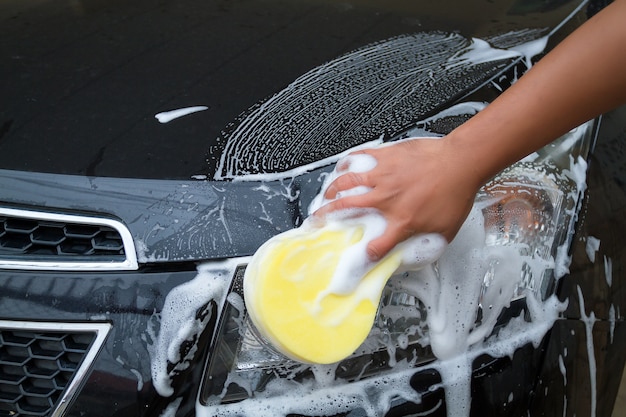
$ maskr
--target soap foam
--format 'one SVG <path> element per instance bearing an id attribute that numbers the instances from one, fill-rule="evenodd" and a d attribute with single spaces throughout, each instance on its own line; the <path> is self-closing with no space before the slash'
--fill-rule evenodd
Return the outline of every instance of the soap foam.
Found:
<path id="1" fill-rule="evenodd" d="M 209 309 L 204 315 L 198 316 L 198 311 L 209 302 L 213 301 L 217 304 L 219 313 L 225 301 L 230 279 L 233 275 L 237 264 L 235 259 L 221 263 L 204 265 L 198 268 L 198 274 L 194 279 L 175 288 L 167 295 L 162 311 L 151 320 L 151 327 L 147 330 L 153 341 L 148 347 L 151 361 L 152 379 L 156 391 L 163 396 L 171 396 L 174 391 L 171 385 L 171 377 L 187 368 L 197 349 L 195 342 L 211 317 Z M 181 348 L 185 342 L 192 342 L 192 348 L 181 357 Z M 174 365 L 173 369 L 168 371 L 169 364 Z"/>
<path id="2" fill-rule="evenodd" d="M 329 363 L 341 360 L 353 353 L 366 338 L 374 322 L 377 307 L 387 280 L 398 270 L 406 271 L 419 269 L 437 260 L 447 245 L 445 238 L 437 234 L 419 235 L 399 244 L 380 261 L 369 260 L 366 246 L 385 231 L 387 223 L 384 217 L 374 209 L 350 209 L 333 212 L 322 221 L 314 217 L 307 218 L 300 227 L 276 235 L 257 250 L 246 270 L 243 288 L 249 315 L 257 330 L 280 352 L 295 360 L 312 363 Z M 376 166 L 375 158 L 366 154 L 349 155 L 337 164 L 335 171 L 326 177 L 318 196 L 308 209 L 311 213 L 328 202 L 324 196 L 329 185 L 341 174 L 368 172 Z M 356 187 L 338 194 L 335 198 L 369 192 L 368 187 Z"/>
<path id="3" fill-rule="evenodd" d="M 429 32 L 403 35 L 364 46 L 312 69 L 272 96 L 245 111 L 217 140 L 225 146 L 216 167 L 214 179 L 243 177 L 251 173 L 278 173 L 315 162 L 325 155 L 334 155 L 381 136 L 388 137 L 414 127 L 416 115 L 430 114 L 459 92 L 472 90 L 482 84 L 489 75 L 495 75 L 509 64 L 523 58 L 522 52 L 494 48 L 486 40 L 470 39 L 454 33 Z M 509 36 L 512 44 L 521 41 L 515 32 Z M 538 48 L 527 48 L 534 52 Z"/>
<path id="4" fill-rule="evenodd" d="M 159 122 L 163 124 L 168 123 L 173 120 L 193 113 L 203 111 L 209 108 L 206 106 L 194 106 L 190 107 L 184 108 L 159 113 L 154 116 Z"/>
<path id="5" fill-rule="evenodd" d="M 358 279 L 363 276 L 377 264 L 369 259 L 366 250 L 368 243 L 383 234 L 387 226 L 387 221 L 378 211 L 371 209 L 348 209 L 329 214 L 325 220 L 327 227 L 358 226 L 363 227 L 364 231 L 363 238 L 356 244 L 347 249 L 344 253 L 333 277 L 327 293 L 346 294 L 353 291 L 358 283 Z M 417 270 L 435 261 L 441 256 L 447 245 L 446 239 L 440 234 L 430 233 L 413 237 L 399 244 L 391 253 L 401 253 L 401 263 L 398 267 L 398 271 Z M 339 168 L 334 170 L 326 178 L 320 192 L 312 202 L 308 210 L 310 215 L 330 201 L 324 197 L 325 192 L 330 184 L 338 177 L 349 172 L 356 173 L 368 172 L 376 166 L 377 162 L 370 154 L 353 154 L 342 159 L 336 164 Z M 370 190 L 366 187 L 356 187 L 336 195 L 336 199 L 351 195 L 363 194 Z M 397 142 L 390 144 L 382 144 L 378 146 L 393 146 Z M 410 140 L 422 140 L 420 139 L 406 139 Z"/>
<path id="6" fill-rule="evenodd" d="M 595 417 L 597 408 L 597 389 L 596 366 L 595 352 L 593 342 L 593 328 L 596 321 L 595 314 L 593 311 L 587 315 L 585 309 L 584 298 L 580 286 L 577 286 L 577 291 L 579 300 L 579 304 L 581 319 L 585 326 L 586 342 L 588 360 L 590 383 L 590 402 L 591 410 L 590 417 Z"/>
<path id="7" fill-rule="evenodd" d="M 403 400 L 420 403 L 422 397 L 410 386 L 410 381 L 416 370 L 408 364 L 397 364 L 395 372 L 376 379 L 367 379 L 347 384 L 334 380 L 333 374 L 316 373 L 324 385 L 317 380 L 301 384 L 290 381 L 272 380 L 263 392 L 256 392 L 253 401 L 243 401 L 238 403 L 222 404 L 217 407 L 197 404 L 196 413 L 197 417 L 232 416 L 276 417 L 295 414 L 314 415 L 334 415 L 343 411 L 348 412 L 352 409 L 361 408 L 368 417 L 378 417 L 386 413 L 394 401 Z M 433 411 L 441 407 L 441 403 L 433 406 Z"/>
<path id="8" fill-rule="evenodd" d="M 609 256 L 608 258 L 605 254 L 604 259 L 604 263 L 605 279 L 606 281 L 608 286 L 611 287 L 613 282 L 612 271 L 612 260 Z"/>
<path id="9" fill-rule="evenodd" d="M 348 383 L 334 378 L 334 367 L 315 370 L 315 379 L 301 384 L 279 378 L 274 379 L 263 392 L 253 392 L 254 399 L 233 404 L 207 405 L 197 404 L 196 412 L 199 417 L 218 415 L 239 415 L 278 416 L 296 413 L 325 415 L 361 407 L 368 416 L 383 415 L 399 398 L 419 403 L 421 398 L 410 385 L 411 376 L 423 369 L 434 368 L 441 374 L 449 415 L 467 415 L 469 411 L 471 363 L 479 355 L 488 354 L 494 357 L 511 356 L 520 347 L 531 342 L 536 347 L 567 305 L 553 296 L 543 302 L 535 292 L 525 293 L 530 322 L 521 316 L 513 319 L 491 336 L 497 313 L 509 303 L 512 280 L 506 279 L 519 263 L 528 262 L 513 248 L 495 248 L 473 247 L 484 231 L 468 226 L 450 246 L 449 253 L 459 250 L 464 256 L 459 259 L 444 254 L 435 268 L 427 267 L 421 268 L 419 282 L 402 282 L 403 286 L 414 292 L 427 305 L 429 333 L 424 337 L 424 343 L 431 343 L 434 351 L 440 359 L 431 365 L 416 367 L 414 363 L 390 360 L 391 372 Z M 204 288 L 202 296 L 187 305 L 181 302 L 196 291 L 191 287 L 173 290 L 168 296 L 163 313 L 159 316 L 161 329 L 151 350 L 154 384 L 162 395 L 171 394 L 171 373 L 166 372 L 168 361 L 186 360 L 179 355 L 181 343 L 191 340 L 203 325 L 181 326 L 182 321 L 195 320 L 195 310 L 213 298 L 221 307 L 229 276 L 234 274 L 234 265 L 215 267 L 208 263 L 198 275 L 220 277 L 209 281 L 211 290 Z M 236 170 L 226 172 L 225 176 L 240 180 L 273 180 L 296 176 L 335 161 L 355 149 L 351 149 L 338 155 L 280 174 L 264 174 L 252 176 L 237 176 Z M 576 182 L 578 196 L 585 190 L 586 162 L 583 158 L 571 159 L 566 175 Z M 556 277 L 560 279 L 567 271 L 572 258 L 567 253 L 573 232 L 570 228 L 568 238 L 559 248 L 554 264 Z M 474 322 L 476 317 L 467 313 L 478 308 L 478 299 L 488 311 L 478 327 Z M 229 374 L 229 382 L 244 387 L 251 394 L 252 387 L 249 382 L 235 376 L 234 371 Z M 495 277 L 484 295 L 474 284 L 461 281 L 477 281 L 483 284 L 485 277 Z M 372 224 L 385 220 L 377 212 L 363 213 Z M 448 109 L 449 113 L 466 114 L 468 104 L 464 102 L 463 107 Z M 470 217 L 472 222 L 482 222 L 480 213 L 475 207 Z M 461 320 L 445 311 L 445 307 L 456 308 Z M 593 329 L 593 312 L 585 321 L 586 328 Z M 588 336 L 588 350 L 593 358 L 593 340 Z M 605 257 L 605 273 L 609 282 L 610 268 Z M 594 365 L 590 363 L 590 378 L 595 381 Z M 354 166 L 366 166 L 366 161 L 357 161 Z M 484 103 L 477 103 L 475 112 L 484 107 Z M 456 289 L 456 282 L 470 287 Z M 579 208 L 574 208 L 570 214 L 576 216 Z M 201 280 L 194 280 L 195 285 L 204 285 Z M 382 143 L 380 139 L 364 146 Z M 467 272 L 461 262 L 468 262 Z M 575 201 L 582 200 L 573 194 Z"/>
<path id="10" fill-rule="evenodd" d="M 592 236 L 588 236 L 586 242 L 586 252 L 589 259 L 593 264 L 595 261 L 596 252 L 599 250 L 600 244 L 600 240 Z"/>
<path id="11" fill-rule="evenodd" d="M 495 313 L 477 329 L 472 329 L 474 316 L 458 306 L 459 300 L 466 307 L 476 308 L 476 286 L 461 281 L 483 281 L 482 271 L 491 271 L 490 275 L 502 275 L 503 260 L 513 256 L 515 264 L 521 262 L 517 254 L 489 250 L 481 247 L 464 253 L 463 259 L 471 263 L 468 276 L 458 260 L 451 256 L 442 255 L 446 278 L 438 282 L 436 269 L 426 268 L 420 271 L 423 282 L 403 282 L 404 286 L 414 291 L 429 308 L 428 320 L 435 332 L 424 338 L 435 342 L 433 348 L 442 359 L 431 365 L 416 368 L 414 363 L 394 362 L 392 372 L 349 383 L 335 380 L 332 367 L 316 370 L 316 379 L 302 384 L 280 379 L 273 380 L 264 392 L 254 392 L 254 400 L 216 406 L 197 403 L 196 412 L 199 417 L 222 415 L 284 416 L 294 413 L 326 415 L 361 407 L 369 417 L 383 415 L 397 398 L 419 403 L 421 398 L 410 385 L 410 379 L 418 371 L 434 366 L 441 374 L 449 416 L 456 409 L 462 416 L 469 413 L 471 360 L 484 353 L 495 357 L 512 356 L 516 349 L 528 343 L 537 345 L 566 306 L 553 296 L 542 302 L 534 292 L 526 293 L 530 322 L 521 317 L 515 318 L 487 340 Z M 308 100 L 312 95 L 298 94 L 307 86 L 320 87 L 311 81 L 325 74 L 333 83 L 336 79 L 333 73 L 342 72 L 350 79 L 355 72 L 350 68 L 352 58 L 361 54 L 362 49 L 325 65 L 300 78 L 286 89 L 246 116 L 238 127 L 226 137 L 229 160 L 223 160 L 216 178 L 232 178 L 236 180 L 272 180 L 293 177 L 330 163 L 352 151 L 334 152 L 333 156 L 281 173 L 253 175 L 244 175 L 247 167 L 259 162 L 259 172 L 271 172 L 272 165 L 265 170 L 263 164 L 280 158 L 269 151 L 263 161 L 251 160 L 245 150 L 251 142 L 278 144 L 284 136 L 288 155 L 297 154 L 290 146 L 307 143 L 330 148 L 334 145 L 308 137 L 299 142 L 293 139 L 303 131 L 292 131 L 275 123 L 289 118 L 279 111 L 277 120 L 266 117 L 274 110 L 286 111 L 288 116 L 294 116 L 290 109 L 300 107 L 284 105 L 285 100 Z M 167 296 L 163 313 L 154 317 L 154 329 L 149 329 L 155 342 L 150 349 L 154 385 L 161 395 L 172 395 L 171 374 L 167 372 L 167 364 L 186 359 L 180 357 L 180 344 L 193 339 L 206 323 L 198 322 L 195 316 L 197 309 L 211 300 L 222 306 L 230 277 L 234 274 L 235 264 L 209 264 L 200 267 L 197 279 L 172 290 Z M 472 65 L 485 57 L 490 61 L 506 57 L 496 50 L 491 51 L 482 42 L 474 40 L 465 51 L 447 62 L 451 71 L 463 67 L 454 61 Z M 420 36 L 404 37 L 372 46 L 371 51 L 379 51 L 384 59 L 382 63 L 388 62 L 387 51 L 407 51 L 424 40 Z M 483 302 L 484 306 L 495 305 L 497 309 L 509 302 L 510 281 L 505 278 L 497 281 L 494 289 Z M 513 49 L 530 64 L 530 58 L 543 50 L 546 37 Z M 469 227 L 451 244 L 450 253 L 470 245 L 482 231 Z M 567 253 L 569 239 L 559 249 L 555 263 L 557 279 L 567 272 L 571 258 Z M 584 190 L 586 162 L 582 159 L 571 161 L 571 176 L 577 181 L 579 194 Z M 430 45 L 457 46 L 466 41 L 452 34 L 447 40 L 434 35 Z M 354 118 L 357 124 L 366 125 L 369 120 L 389 122 L 388 114 L 381 111 L 379 116 L 369 114 L 364 118 Z M 332 130 L 338 119 L 330 117 L 323 126 L 330 126 L 324 138 L 334 140 L 341 135 Z M 412 75 L 406 85 L 427 87 L 429 81 Z M 308 126 L 318 125 L 320 120 L 305 120 L 304 132 L 312 135 L 319 131 Z M 342 131 L 351 133 L 361 141 L 363 130 L 350 125 Z M 458 308 L 462 321 L 457 323 L 452 314 L 446 314 L 444 307 Z M 424 58 L 419 52 L 413 55 L 418 63 L 410 62 L 410 67 L 423 68 Z M 341 98 L 344 91 L 323 91 L 321 97 Z M 610 286 L 610 259 L 605 258 L 605 274 Z M 236 379 L 232 371 L 228 380 L 246 387 L 246 381 Z M 467 294 L 456 287 L 457 282 L 469 286 Z M 426 88 L 418 88 L 418 105 L 422 100 Z M 593 321 L 583 314 L 587 328 L 591 328 Z M 409 103 L 410 115 L 415 113 L 415 103 Z M 473 211 L 473 221 L 480 221 L 479 213 Z M 588 336 L 588 352 L 593 350 L 592 340 Z M 365 92 L 372 87 L 371 80 L 366 80 Z M 364 146 L 382 143 L 380 138 Z M 406 98 L 406 90 L 399 89 L 401 96 Z M 318 98 L 312 102 L 327 105 Z M 369 219 L 375 218 L 377 213 L 369 213 Z M 476 112 L 485 104 L 477 103 Z M 301 149 L 300 153 L 310 153 L 309 149 Z M 464 107 L 456 113 L 465 114 Z M 432 411 L 442 407 L 440 402 Z M 400 124 L 396 116 L 392 122 Z M 403 59 L 410 54 L 401 53 Z"/>
<path id="12" fill-rule="evenodd" d="M 449 416 L 468 415 L 471 401 L 470 385 L 473 360 L 483 353 L 494 357 L 511 356 L 520 347 L 530 343 L 537 347 L 566 305 L 553 296 L 542 302 L 538 292 L 530 291 L 525 292 L 530 322 L 521 316 L 511 320 L 494 335 L 490 336 L 500 312 L 509 305 L 519 280 L 519 274 L 524 264 L 529 264 L 536 272 L 555 263 L 546 260 L 534 262 L 530 257 L 521 255 L 521 248 L 516 246 L 486 246 L 482 205 L 476 205 L 456 237 L 443 254 L 437 252 L 438 261 L 435 265 L 429 262 L 417 268 L 417 276 L 394 283 L 408 293 L 415 294 L 427 307 L 428 342 L 439 360 L 432 365 L 441 374 Z M 268 405 L 268 410 L 279 415 L 295 412 L 322 413 L 325 408 L 319 405 L 310 408 L 318 399 L 318 391 L 340 384 L 326 373 L 324 378 L 319 378 L 310 386 L 308 395 L 301 393 L 295 396 L 283 393 L 291 390 L 279 380 L 273 381 L 281 395 L 276 399 L 284 413 Z M 253 401 L 225 406 L 220 404 L 220 413 L 226 407 L 235 414 L 245 414 L 249 406 L 258 406 L 258 397 Z M 360 396 L 350 399 L 333 397 L 347 408 L 359 405 L 368 410 L 372 407 L 372 402 L 364 402 Z M 342 163 L 362 172 L 373 167 L 371 160 L 358 159 Z M 351 271 L 349 267 L 337 277 L 336 289 L 346 290 L 346 271 Z M 359 213 L 373 224 L 381 221 L 377 212 Z M 329 221 L 355 221 L 354 213 L 341 215 Z M 372 411 L 372 416 L 384 413 L 390 405 L 386 404 Z M 467 312 L 475 312 L 481 307 L 483 312 L 480 324 L 476 323 L 477 316 Z M 323 199 L 312 203 L 310 213 L 325 203 Z M 340 387 L 358 388 L 363 381 L 358 381 Z M 326 185 L 338 174 L 334 173 L 324 180 Z M 288 408 L 284 402 L 289 398 L 293 399 Z M 213 408 L 209 407 L 204 409 L 206 416 Z M 265 391 L 269 401 L 273 393 Z M 582 172 L 573 165 L 571 171 Z M 359 249 L 363 257 L 365 245 Z M 381 381 L 379 377 L 365 381 Z M 579 176 L 576 183 L 581 184 Z"/>
<path id="13" fill-rule="evenodd" d="M 511 356 L 520 347 L 531 342 L 536 347 L 567 305 L 553 296 L 543 302 L 535 292 L 525 293 L 530 322 L 521 317 L 512 319 L 494 335 L 490 336 L 498 312 L 509 303 L 516 269 L 528 259 L 519 254 L 515 247 L 503 248 L 484 248 L 484 229 L 480 207 L 474 207 L 467 222 L 435 266 L 424 267 L 418 271 L 420 279 L 400 282 L 402 288 L 417 295 L 428 308 L 427 319 L 429 330 L 423 343 L 430 343 L 439 360 L 431 365 L 416 368 L 412 363 L 391 361 L 392 373 L 370 377 L 364 380 L 347 383 L 333 378 L 333 368 L 326 368 L 328 372 L 315 372 L 316 379 L 294 387 L 293 382 L 277 378 L 262 392 L 253 392 L 254 400 L 234 404 L 202 405 L 198 403 L 196 411 L 199 417 L 207 417 L 219 412 L 220 415 L 242 415 L 277 416 L 299 413 L 320 415 L 360 407 L 373 417 L 383 414 L 394 404 L 393 396 L 419 403 L 421 397 L 410 386 L 410 377 L 421 369 L 435 368 L 441 375 L 449 415 L 468 415 L 468 405 L 471 401 L 470 388 L 471 362 L 480 355 L 488 354 L 494 357 Z M 169 351 L 171 358 L 161 354 L 152 354 L 155 385 L 163 395 L 171 392 L 170 375 L 165 372 L 167 360 L 176 360 L 176 346 L 190 336 L 178 334 L 184 330 L 177 317 L 193 317 L 191 306 L 178 303 L 196 290 L 190 287 L 185 290 L 174 289 L 170 294 L 161 318 L 161 332 L 152 352 Z M 205 299 L 223 299 L 226 277 L 235 273 L 232 265 L 212 267 L 209 263 L 199 275 L 221 277 L 212 281 L 213 290 L 205 292 Z M 586 163 L 581 159 L 572 159 L 566 174 L 575 181 L 577 189 L 569 197 L 579 200 L 578 196 L 584 191 Z M 559 259 L 554 262 L 557 269 L 557 277 L 561 277 L 571 260 L 567 253 L 568 241 L 560 245 Z M 467 311 L 477 311 L 479 298 L 487 309 L 479 327 L 474 325 L 475 317 Z M 241 386 L 252 393 L 250 382 L 230 374 L 228 382 Z M 371 169 L 371 160 L 358 160 L 350 162 L 355 169 Z M 480 289 L 485 277 L 494 277 L 485 293 Z M 365 213 L 369 223 L 379 213 Z M 372 400 L 372 392 L 379 396 Z"/>

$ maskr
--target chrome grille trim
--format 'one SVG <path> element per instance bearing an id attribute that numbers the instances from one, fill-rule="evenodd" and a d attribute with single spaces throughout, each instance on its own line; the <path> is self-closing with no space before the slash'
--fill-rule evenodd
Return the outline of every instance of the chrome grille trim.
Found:
<path id="1" fill-rule="evenodd" d="M 0 329 L 7 330 L 15 330 L 41 332 L 86 332 L 95 333 L 95 337 L 83 359 L 80 365 L 73 375 L 72 378 L 49 417 L 59 417 L 63 416 L 77 393 L 89 371 L 94 361 L 101 349 L 112 326 L 110 323 L 97 322 L 79 323 L 55 322 L 41 322 L 19 321 L 0 320 Z"/>
<path id="2" fill-rule="evenodd" d="M 0 215 L 18 219 L 67 223 L 72 225 L 105 226 L 114 229 L 121 237 L 125 253 L 123 261 L 74 260 L 69 256 L 58 256 L 58 260 L 47 260 L 19 259 L 19 256 L 11 257 L 0 257 L 0 269 L 44 270 L 71 271 L 75 270 L 86 271 L 99 271 L 134 270 L 138 269 L 138 264 L 134 241 L 130 232 L 124 224 L 116 220 L 102 217 L 95 217 L 19 209 L 0 207 Z"/>

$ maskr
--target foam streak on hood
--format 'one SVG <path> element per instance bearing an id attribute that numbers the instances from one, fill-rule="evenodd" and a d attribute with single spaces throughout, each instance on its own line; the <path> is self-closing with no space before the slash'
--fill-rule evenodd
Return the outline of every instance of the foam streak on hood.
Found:
<path id="1" fill-rule="evenodd" d="M 432 111 L 463 91 L 472 90 L 522 55 L 517 51 L 498 49 L 479 39 L 467 39 L 457 34 L 431 33 L 419 33 L 400 36 L 365 46 L 311 70 L 268 99 L 244 113 L 231 130 L 223 133 L 224 148 L 214 179 L 235 178 L 245 179 L 251 173 L 269 174 L 288 171 L 296 167 L 306 165 L 386 135 L 394 135 L 414 125 L 416 118 Z"/>

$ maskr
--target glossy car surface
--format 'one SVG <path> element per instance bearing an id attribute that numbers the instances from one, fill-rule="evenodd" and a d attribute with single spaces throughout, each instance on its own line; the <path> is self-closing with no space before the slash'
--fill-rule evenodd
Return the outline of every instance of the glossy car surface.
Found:
<path id="1" fill-rule="evenodd" d="M 336 1 L 332 0 L 150 1 L 72 1 L 4 0 L 0 5 L 0 280 L 0 416 L 367 415 L 446 415 L 449 404 L 437 361 L 423 336 L 428 334 L 415 297 L 390 289 L 387 302 L 406 314 L 392 320 L 382 315 L 363 351 L 334 368 L 314 368 L 284 360 L 259 340 L 245 319 L 240 287 L 246 261 L 265 240 L 300 224 L 338 154 L 362 144 L 400 139 L 417 133 L 432 136 L 445 134 L 515 81 L 531 61 L 528 50 L 547 51 L 587 18 L 587 6 L 576 1 Z M 536 344 L 525 343 L 509 355 L 480 355 L 474 359 L 471 377 L 471 415 L 610 416 L 624 366 L 626 339 L 623 323 L 626 214 L 625 109 L 618 109 L 585 126 L 578 152 L 588 165 L 585 182 L 565 213 L 560 260 L 568 271 L 541 288 L 543 298 L 555 292 L 564 304 L 557 320 Z M 495 333 L 529 308 L 520 296 L 499 317 Z M 168 121 L 158 119 L 172 110 L 193 108 L 194 112 Z M 563 172 L 573 167 L 565 157 Z"/>

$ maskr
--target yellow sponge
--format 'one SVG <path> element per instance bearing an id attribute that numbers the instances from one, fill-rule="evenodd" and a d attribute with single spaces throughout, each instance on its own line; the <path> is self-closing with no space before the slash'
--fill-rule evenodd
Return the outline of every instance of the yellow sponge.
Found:
<path id="1" fill-rule="evenodd" d="M 280 234 L 267 241 L 253 256 L 244 276 L 244 298 L 249 316 L 260 334 L 278 350 L 290 358 L 304 362 L 324 364 L 337 362 L 353 354 L 367 337 L 374 322 L 381 295 L 388 279 L 397 270 L 415 270 L 433 262 L 440 257 L 447 245 L 445 237 L 433 233 L 414 236 L 399 244 L 380 261 L 372 263 L 366 255 L 367 244 L 382 234 L 387 226 L 385 218 L 375 209 L 341 211 L 326 217 L 323 227 L 308 219 L 298 228 Z M 369 154 L 349 154 L 325 180 L 321 190 L 309 207 L 309 215 L 330 201 L 324 197 L 329 185 L 340 175 L 346 172 L 366 172 L 376 166 L 377 161 Z M 341 192 L 341 197 L 369 192 L 370 188 L 358 186 Z"/>
<path id="2" fill-rule="evenodd" d="M 381 261 L 371 264 L 366 268 L 352 269 L 362 276 L 340 276 L 351 272 L 350 268 L 339 268 L 343 256 L 351 256 L 350 249 L 356 248 L 364 254 L 364 226 L 353 223 L 340 223 L 336 222 L 319 228 L 303 227 L 280 234 L 269 240 L 256 252 L 247 268 L 244 279 L 244 295 L 248 313 L 258 331 L 277 349 L 290 358 L 304 362 L 324 364 L 337 362 L 352 354 L 366 338 L 373 324 L 382 291 L 388 279 L 400 265 L 402 261 L 401 252 L 393 251 Z M 338 282 L 344 289 L 336 292 Z M 353 284 L 343 285 L 342 280 Z"/>

